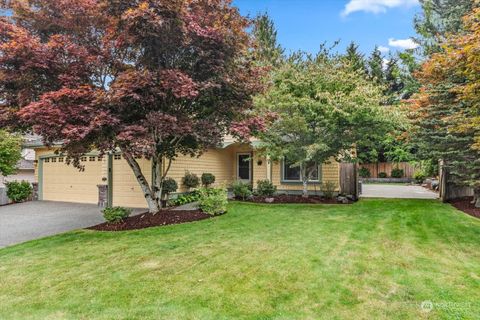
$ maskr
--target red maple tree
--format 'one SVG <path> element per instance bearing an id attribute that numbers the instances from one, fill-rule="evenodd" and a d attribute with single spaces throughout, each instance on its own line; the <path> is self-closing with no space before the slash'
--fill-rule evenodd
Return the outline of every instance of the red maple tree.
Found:
<path id="1" fill-rule="evenodd" d="M 251 38 L 247 32 L 250 22 L 227 0 L 11 0 L 2 6 L 13 14 L 0 19 L 0 124 L 14 128 L 31 128 L 43 137 L 47 146 L 56 141 L 63 141 L 61 151 L 79 167 L 79 156 L 93 149 L 108 153 L 119 148 L 132 169 L 143 191 L 151 212 L 158 212 L 161 207 L 162 182 L 168 171 L 162 171 L 162 162 L 167 161 L 166 168 L 180 154 L 196 156 L 209 147 L 217 146 L 235 121 L 240 121 L 252 105 L 251 97 L 261 89 L 260 72 L 250 58 Z M 135 158 L 140 156 L 151 159 L 154 167 L 153 182 L 147 181 Z"/>

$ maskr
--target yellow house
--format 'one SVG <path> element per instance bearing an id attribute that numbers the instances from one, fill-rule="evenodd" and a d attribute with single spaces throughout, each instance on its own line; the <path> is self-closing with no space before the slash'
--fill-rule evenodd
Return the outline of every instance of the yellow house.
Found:
<path id="1" fill-rule="evenodd" d="M 38 200 L 74 202 L 95 204 L 99 202 L 99 186 L 108 186 L 108 205 L 130 207 L 146 207 L 147 205 L 139 185 L 131 169 L 120 153 L 108 155 L 101 157 L 98 152 L 92 152 L 83 156 L 80 161 L 84 167 L 83 171 L 66 164 L 64 156 L 55 154 L 55 147 L 47 148 L 40 143 L 31 146 L 36 151 L 35 172 L 38 183 Z M 251 183 L 255 189 L 258 180 L 270 180 L 277 188 L 279 193 L 301 193 L 302 185 L 299 178 L 298 170 L 291 168 L 282 161 L 278 162 L 273 162 L 260 156 L 255 147 L 258 141 L 246 144 L 236 142 L 231 138 L 226 138 L 223 146 L 215 149 L 209 149 L 199 157 L 181 156 L 173 162 L 167 176 L 176 180 L 179 186 L 179 193 L 186 191 L 181 182 L 183 177 L 187 171 L 201 176 L 202 173 L 212 173 L 216 178 L 215 185 L 228 187 L 235 181 L 239 180 Z M 316 178 L 309 183 L 309 191 L 318 192 L 321 183 L 331 181 L 340 186 L 340 167 L 338 162 L 332 162 L 317 166 Z M 146 178 L 151 179 L 152 174 L 151 161 L 144 159 L 137 159 Z"/>

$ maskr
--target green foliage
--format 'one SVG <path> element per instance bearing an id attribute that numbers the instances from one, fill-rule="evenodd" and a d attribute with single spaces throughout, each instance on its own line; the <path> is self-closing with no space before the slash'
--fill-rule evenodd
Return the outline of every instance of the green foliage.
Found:
<path id="1" fill-rule="evenodd" d="M 235 197 L 235 198 L 244 200 L 248 198 L 248 197 L 252 195 L 251 185 L 240 181 L 235 181 L 232 185 L 233 193 Z"/>
<path id="2" fill-rule="evenodd" d="M 16 166 L 18 161 L 21 160 L 21 147 L 22 141 L 21 137 L 17 135 L 11 134 L 4 130 L 0 130 L 0 175 L 6 176 L 12 174 L 16 171 Z"/>
<path id="3" fill-rule="evenodd" d="M 123 207 L 113 207 L 111 208 L 105 208 L 103 211 L 103 215 L 105 220 L 109 223 L 119 223 L 123 221 L 125 219 L 131 214 L 131 210 L 128 209 Z"/>
<path id="4" fill-rule="evenodd" d="M 307 165 L 314 162 L 321 164 L 332 158 L 342 156 L 345 161 L 352 158 L 351 149 L 353 145 L 365 139 L 371 139 L 375 136 L 383 136 L 391 127 L 395 118 L 395 112 L 386 113 L 380 106 L 382 98 L 382 88 L 374 84 L 363 76 L 351 71 L 350 65 L 345 63 L 344 57 L 332 55 L 327 51 L 323 51 L 315 57 L 296 54 L 274 71 L 272 85 L 267 92 L 255 98 L 255 103 L 259 112 L 274 113 L 278 118 L 263 132 L 258 135 L 265 146 L 265 153 L 275 160 L 287 159 L 300 168 L 301 176 L 304 183 L 304 195 L 308 195 L 307 190 L 308 181 L 312 173 L 312 168 Z"/>
<path id="5" fill-rule="evenodd" d="M 387 178 L 387 176 L 388 178 L 387 173 L 383 172 L 379 172 L 378 175 L 379 178 Z"/>
<path id="6" fill-rule="evenodd" d="M 273 185 L 273 183 L 268 180 L 260 180 L 258 181 L 257 182 L 257 192 L 259 196 L 264 196 L 269 197 L 273 196 L 276 192 L 277 191 L 277 187 Z"/>
<path id="7" fill-rule="evenodd" d="M 182 179 L 182 184 L 188 188 L 190 189 L 195 188 L 197 188 L 200 184 L 200 180 L 196 174 L 191 173 L 187 171 Z"/>
<path id="8" fill-rule="evenodd" d="M 201 177 L 201 181 L 203 186 L 205 187 L 209 187 L 211 185 L 215 182 L 215 176 L 213 174 L 209 173 L 203 173 Z"/>
<path id="9" fill-rule="evenodd" d="M 384 85 L 385 83 L 384 77 L 383 62 L 383 58 L 382 54 L 378 48 L 379 47 L 375 47 L 375 48 L 368 60 L 368 72 L 370 79 L 380 85 Z"/>
<path id="10" fill-rule="evenodd" d="M 422 182 L 426 179 L 426 175 L 424 171 L 420 170 L 419 170 L 414 173 L 413 177 L 417 183 L 424 183 Z"/>
<path id="11" fill-rule="evenodd" d="M 178 196 L 177 198 L 170 201 L 170 205 L 177 206 L 178 206 L 190 203 L 195 202 L 200 200 L 200 194 L 198 190 L 197 190 L 179 195 Z"/>
<path id="12" fill-rule="evenodd" d="M 223 214 L 227 211 L 228 199 L 226 190 L 219 188 L 203 188 L 199 190 L 200 192 L 199 208 L 204 212 L 211 215 L 218 215 Z"/>
<path id="13" fill-rule="evenodd" d="M 363 178 L 369 178 L 371 177 L 371 173 L 369 169 L 365 167 L 363 167 L 359 169 L 359 176 Z"/>
<path id="14" fill-rule="evenodd" d="M 326 182 L 321 184 L 320 190 L 325 198 L 328 199 L 333 199 L 335 190 L 336 190 L 337 186 L 336 182 L 328 181 Z"/>
<path id="15" fill-rule="evenodd" d="M 344 56 L 345 60 L 349 63 L 352 70 L 361 74 L 365 74 L 367 73 L 365 57 L 364 56 L 358 49 L 359 45 L 352 41 L 348 46 L 346 50 L 346 52 Z"/>
<path id="16" fill-rule="evenodd" d="M 162 185 L 162 193 L 168 197 L 169 194 L 177 191 L 178 187 L 178 185 L 176 181 L 172 178 L 167 178 L 163 180 Z"/>
<path id="17" fill-rule="evenodd" d="M 394 178 L 400 178 L 404 177 L 404 170 L 399 168 L 393 168 L 391 172 L 391 177 Z"/>
<path id="18" fill-rule="evenodd" d="M 7 188 L 6 194 L 9 199 L 17 203 L 26 201 L 31 195 L 33 191 L 33 189 L 30 183 L 26 181 L 12 181 L 10 182 L 6 182 L 5 184 Z"/>
<path id="19" fill-rule="evenodd" d="M 267 13 L 262 13 L 255 18 L 254 23 L 253 34 L 257 45 L 254 51 L 254 54 L 256 61 L 263 65 L 277 66 L 284 58 L 284 50 L 277 41 L 277 32 L 274 23 Z"/>

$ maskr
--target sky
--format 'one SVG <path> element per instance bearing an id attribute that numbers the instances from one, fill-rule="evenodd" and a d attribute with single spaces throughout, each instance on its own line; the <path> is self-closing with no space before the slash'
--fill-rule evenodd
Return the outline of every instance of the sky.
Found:
<path id="1" fill-rule="evenodd" d="M 337 40 L 341 41 L 337 49 L 341 51 L 353 40 L 359 44 L 362 52 L 369 54 L 377 44 L 385 55 L 416 46 L 410 38 L 415 35 L 413 24 L 413 17 L 421 11 L 417 0 L 233 0 L 234 5 L 239 7 L 241 14 L 253 16 L 260 12 L 267 12 L 274 21 L 278 32 L 278 39 L 280 43 L 288 52 L 301 50 L 313 53 L 317 52 L 321 43 L 333 44 Z"/>

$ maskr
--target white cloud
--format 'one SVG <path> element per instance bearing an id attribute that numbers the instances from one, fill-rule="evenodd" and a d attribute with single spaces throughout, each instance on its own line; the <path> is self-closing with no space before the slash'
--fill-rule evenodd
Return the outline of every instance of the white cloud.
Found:
<path id="1" fill-rule="evenodd" d="M 406 39 L 398 39 L 390 38 L 389 41 L 389 46 L 394 47 L 405 50 L 408 49 L 414 49 L 418 47 L 419 45 L 414 40 L 410 38 Z"/>
<path id="2" fill-rule="evenodd" d="M 411 7 L 419 4 L 419 0 L 349 0 L 341 14 L 343 16 L 347 16 L 354 12 L 360 11 L 377 14 L 386 12 L 388 9 L 396 7 Z"/>
<path id="3" fill-rule="evenodd" d="M 382 53 L 388 53 L 390 50 L 390 48 L 383 46 L 378 46 L 378 50 Z"/>

